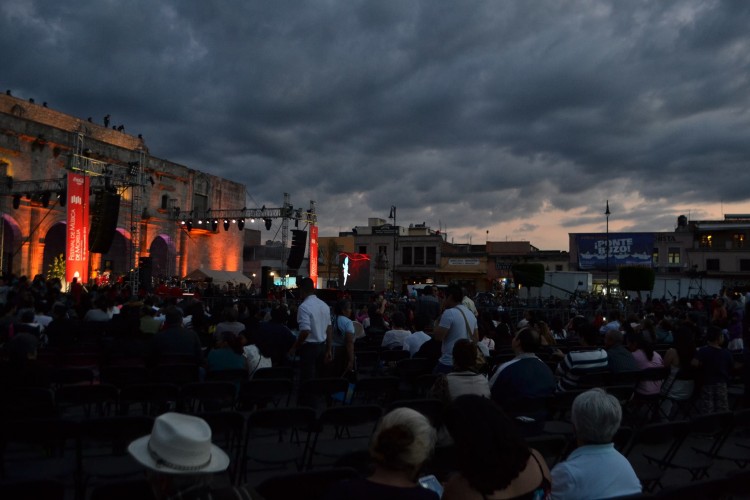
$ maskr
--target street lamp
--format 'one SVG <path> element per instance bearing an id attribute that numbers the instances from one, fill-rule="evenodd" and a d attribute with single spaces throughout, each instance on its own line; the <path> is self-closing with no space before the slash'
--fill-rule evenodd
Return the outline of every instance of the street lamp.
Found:
<path id="1" fill-rule="evenodd" d="M 606 202 L 606 208 L 605 212 L 606 220 L 606 277 L 605 293 L 607 300 L 609 295 L 609 259 L 610 253 L 609 236 L 608 223 L 609 217 L 611 213 L 609 208 L 608 199 Z"/>
<path id="2" fill-rule="evenodd" d="M 390 208 L 390 212 L 389 219 L 393 219 L 393 229 L 392 227 L 394 241 L 393 246 L 393 250 L 392 275 L 392 287 L 395 292 L 396 264 L 397 240 L 398 233 L 397 224 L 397 207 L 392 205 Z"/>

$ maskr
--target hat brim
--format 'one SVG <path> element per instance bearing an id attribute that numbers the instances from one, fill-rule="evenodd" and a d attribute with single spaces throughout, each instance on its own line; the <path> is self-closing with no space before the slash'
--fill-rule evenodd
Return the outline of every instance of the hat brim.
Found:
<path id="1" fill-rule="evenodd" d="M 128 451 L 133 458 L 142 465 L 154 471 L 169 474 L 194 474 L 215 473 L 224 471 L 229 467 L 230 460 L 227 454 L 219 447 L 213 444 L 211 446 L 211 460 L 206 466 L 199 469 L 189 470 L 175 469 L 163 464 L 157 463 L 152 457 L 148 450 L 148 443 L 151 436 L 147 435 L 132 441 L 128 447 Z"/>

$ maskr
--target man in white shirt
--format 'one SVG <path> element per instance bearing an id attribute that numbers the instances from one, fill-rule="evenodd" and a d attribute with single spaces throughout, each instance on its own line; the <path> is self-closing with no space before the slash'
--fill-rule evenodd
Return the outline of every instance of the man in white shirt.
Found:
<path id="1" fill-rule="evenodd" d="M 462 289 L 456 285 L 451 285 L 446 290 L 446 295 L 443 303 L 444 309 L 437 325 L 434 330 L 433 337 L 442 342 L 441 356 L 435 369 L 435 373 L 451 373 L 453 366 L 452 350 L 456 341 L 462 338 L 468 338 L 474 342 L 477 340 L 477 319 L 470 310 L 465 307 L 462 303 L 464 295 Z"/>
<path id="2" fill-rule="evenodd" d="M 410 357 L 414 357 L 419 350 L 421 346 L 431 338 L 425 331 L 426 329 L 430 328 L 430 319 L 428 313 L 418 313 L 416 316 L 414 321 L 415 325 L 415 331 L 403 341 L 403 349 L 410 352 Z"/>
<path id="3" fill-rule="evenodd" d="M 330 307 L 316 296 L 313 281 L 307 277 L 301 279 L 298 285 L 300 296 L 302 302 L 298 308 L 297 319 L 300 334 L 290 350 L 290 355 L 298 354 L 300 367 L 300 382 L 312 379 L 319 373 L 323 364 L 332 361 L 332 331 Z"/>
<path id="4" fill-rule="evenodd" d="M 406 329 L 406 320 L 405 316 L 402 312 L 398 311 L 391 316 L 391 322 L 393 326 L 393 329 L 387 331 L 384 335 L 381 345 L 382 349 L 402 349 L 405 340 L 411 335 L 410 331 Z"/>

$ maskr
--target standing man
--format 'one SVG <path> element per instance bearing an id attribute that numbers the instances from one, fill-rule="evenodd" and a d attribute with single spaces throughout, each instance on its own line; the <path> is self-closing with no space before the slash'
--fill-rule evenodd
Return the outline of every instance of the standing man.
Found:
<path id="1" fill-rule="evenodd" d="M 446 294 L 443 304 L 444 308 L 438 323 L 433 332 L 433 337 L 437 340 L 442 342 L 441 356 L 435 369 L 435 373 L 451 373 L 453 366 L 453 346 L 458 339 L 467 338 L 473 342 L 477 342 L 477 319 L 474 315 L 462 302 L 464 295 L 462 289 L 456 285 L 450 285 L 446 290 Z"/>
<path id="2" fill-rule="evenodd" d="M 438 299 L 434 294 L 433 286 L 427 285 L 424 289 L 422 295 L 416 299 L 416 312 L 415 316 L 419 314 L 426 314 L 429 318 L 433 322 L 440 316 L 440 303 Z"/>
<path id="3" fill-rule="evenodd" d="M 300 280 L 298 285 L 301 303 L 298 309 L 297 318 L 299 329 L 299 334 L 289 353 L 292 357 L 297 350 L 300 366 L 300 383 L 314 378 L 321 370 L 323 364 L 332 361 L 332 335 L 331 314 L 329 306 L 315 295 L 313 282 L 310 278 L 306 277 Z"/>

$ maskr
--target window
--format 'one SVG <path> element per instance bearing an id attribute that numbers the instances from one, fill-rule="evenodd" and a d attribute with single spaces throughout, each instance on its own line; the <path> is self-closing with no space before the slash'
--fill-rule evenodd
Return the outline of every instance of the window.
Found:
<path id="1" fill-rule="evenodd" d="M 702 235 L 700 241 L 700 246 L 704 248 L 711 248 L 712 246 L 712 235 L 710 234 L 705 234 L 707 235 Z"/>
<path id="2" fill-rule="evenodd" d="M 706 270 L 709 271 L 720 271 L 720 260 L 718 259 L 706 259 Z"/>
<path id="3" fill-rule="evenodd" d="M 744 247 L 745 235 L 744 233 L 735 233 L 733 236 L 734 248 L 742 248 Z"/>
<path id="4" fill-rule="evenodd" d="M 208 209 L 208 197 L 204 195 L 195 194 L 193 200 L 193 209 L 195 217 L 204 217 L 205 213 Z"/>
<path id="5" fill-rule="evenodd" d="M 659 262 L 659 249 L 657 248 L 653 248 L 652 253 L 652 263 L 654 266 L 658 266 Z"/>
<path id="6" fill-rule="evenodd" d="M 413 261 L 412 256 L 412 247 L 402 247 L 402 264 L 405 265 L 412 265 Z"/>
<path id="7" fill-rule="evenodd" d="M 426 264 L 429 265 L 435 265 L 437 264 L 436 253 L 436 247 L 426 247 Z"/>
<path id="8" fill-rule="evenodd" d="M 166 209 L 168 208 L 169 197 L 170 196 L 166 194 L 161 197 L 161 209 L 165 210 Z"/>
<path id="9" fill-rule="evenodd" d="M 740 264 L 739 262 L 740 270 L 741 271 L 746 272 L 750 272 L 750 259 L 740 259 Z"/>
<path id="10" fill-rule="evenodd" d="M 425 256 L 424 247 L 414 247 L 414 265 L 424 265 L 425 263 Z"/>
<path id="11" fill-rule="evenodd" d="M 388 247 L 384 245 L 380 245 L 378 248 L 378 254 L 388 254 Z"/>
<path id="12" fill-rule="evenodd" d="M 668 264 L 672 265 L 676 264 L 680 264 L 680 248 L 676 247 L 669 247 L 668 252 Z"/>
<path id="13" fill-rule="evenodd" d="M 367 254 L 367 246 L 359 246 L 358 253 L 363 254 Z"/>

